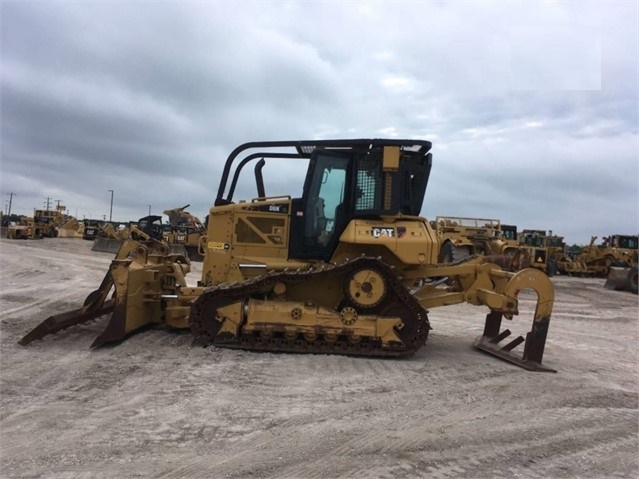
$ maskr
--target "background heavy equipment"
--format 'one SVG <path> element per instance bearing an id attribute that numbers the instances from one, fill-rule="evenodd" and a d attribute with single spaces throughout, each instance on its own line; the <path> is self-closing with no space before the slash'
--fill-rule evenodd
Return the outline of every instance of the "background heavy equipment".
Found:
<path id="1" fill-rule="evenodd" d="M 7 230 L 7 238 L 12 239 L 32 239 L 36 238 L 35 233 L 35 224 L 32 217 L 22 217 L 19 222 L 13 222 L 8 225 Z"/>
<path id="2" fill-rule="evenodd" d="M 517 226 L 513 225 L 507 225 L 502 223 L 500 224 L 501 232 L 502 233 L 501 238 L 508 246 L 515 247 L 519 245 L 518 237 Z"/>
<path id="3" fill-rule="evenodd" d="M 190 260 L 197 261 L 202 261 L 203 257 L 200 251 L 201 244 L 205 241 L 206 231 L 205 225 L 198 218 L 185 210 L 191 205 L 188 204 L 182 207 L 166 210 L 163 212 L 169 219 L 170 229 L 163 240 L 170 245 L 181 245 L 186 251 Z"/>
<path id="4" fill-rule="evenodd" d="M 130 237 L 135 240 L 144 240 L 153 239 L 161 241 L 165 236 L 164 234 L 166 230 L 162 222 L 162 216 L 158 215 L 148 215 L 138 220 L 137 223 L 132 223 L 130 226 Z"/>
<path id="5" fill-rule="evenodd" d="M 521 263 L 527 265 L 522 267 L 528 267 L 530 255 L 530 251 L 526 248 L 521 248 L 520 236 L 515 225 L 511 225 L 501 224 L 501 238 L 497 241 L 491 241 L 490 246 L 493 254 L 500 254 L 508 256 L 512 258 L 517 257 L 520 259 Z"/>
<path id="6" fill-rule="evenodd" d="M 559 271 L 565 274 L 604 277 L 609 277 L 612 267 L 629 267 L 637 264 L 637 259 L 639 248 L 639 236 L 614 234 L 603 238 L 602 244 L 595 246 L 596 236 L 592 236 L 589 245 L 582 248 L 580 252 L 571 261 L 559 262 Z"/>
<path id="7" fill-rule="evenodd" d="M 198 343 L 249 350 L 358 355 L 374 357 L 401 357 L 411 355 L 425 344 L 431 327 L 427 315 L 429 309 L 464 302 L 488 307 L 483 333 L 474 344 L 477 348 L 533 371 L 554 371 L 541 364 L 554 298 L 553 287 L 545 273 L 530 268 L 513 274 L 479 256 L 455 263 L 438 264 L 439 240 L 427 220 L 419 216 L 431 169 L 431 143 L 423 140 L 356 139 L 338 140 L 251 142 L 235 148 L 225 163 L 214 205 L 210 210 L 202 274 L 197 286 L 188 286 L 184 277 L 191 268 L 187 257 L 170 253 L 167 245 L 155 240 L 125 241 L 98 289 L 88 295 L 82 308 L 50 317 L 19 341 L 23 345 L 70 326 L 112 312 L 108 325 L 92 346 L 120 340 L 145 325 L 160 323 L 172 328 L 189 328 Z M 267 194 L 262 170 L 267 161 L 280 165 L 284 162 L 302 163 L 307 167 L 301 198 L 279 193 Z M 536 291 L 537 301 L 531 331 L 503 345 L 499 344 L 512 333 L 502 327 L 502 319 L 519 314 L 518 295 L 524 288 Z M 249 201 L 233 201 L 240 173 L 253 160 L 257 195 Z M 521 356 L 513 350 L 525 342 Z M 286 169 L 291 176 L 299 168 Z"/>
<path id="8" fill-rule="evenodd" d="M 40 238 L 46 237 L 51 238 L 59 236 L 57 228 L 65 222 L 66 218 L 64 214 L 66 207 L 61 205 L 58 205 L 55 210 L 35 210 L 33 219 L 35 228 L 35 237 Z"/>
<path id="9" fill-rule="evenodd" d="M 621 267 L 611 266 L 604 287 L 612 290 L 627 291 L 638 295 L 638 286 L 639 282 L 638 273 L 638 265 L 627 267 Z"/>
<path id="10" fill-rule="evenodd" d="M 137 222 L 129 222 L 128 225 L 121 225 L 116 229 L 111 223 L 104 223 L 99 229 L 96 238 L 92 247 L 92 251 L 109 252 L 114 253 L 118 251 L 125 240 L 130 238 L 139 241 L 147 241 L 151 239 L 157 240 L 169 244 L 171 229 L 170 225 L 162 223 L 162 216 L 156 215 L 149 215 L 139 219 Z M 183 248 L 179 247 L 177 253 L 181 254 L 185 253 Z"/>
<path id="11" fill-rule="evenodd" d="M 57 227 L 58 233 L 58 237 L 65 238 L 78 238 L 82 239 L 84 232 L 84 223 L 79 221 L 74 217 L 70 217 L 61 225 Z"/>
<path id="12" fill-rule="evenodd" d="M 83 231 L 82 238 L 86 240 L 90 240 L 92 241 L 96 239 L 100 230 L 100 223 L 98 220 L 90 219 L 83 219 Z"/>
<path id="13" fill-rule="evenodd" d="M 522 266 L 535 268 L 545 272 L 550 277 L 554 276 L 558 271 L 558 264 L 568 260 L 564 252 L 565 247 L 564 238 L 561 236 L 553 235 L 551 231 L 540 230 L 524 229 L 519 235 L 519 241 L 520 249 L 527 252 L 529 262 Z"/>
<path id="14" fill-rule="evenodd" d="M 110 223 L 103 223 L 99 229 L 92 248 L 93 251 L 117 253 L 123 241 L 129 238 L 136 240 L 146 240 L 153 239 L 158 240 L 168 245 L 171 253 L 186 255 L 192 260 L 201 261 L 203 257 L 198 250 L 205 235 L 204 225 L 198 219 L 182 210 L 188 206 L 164 211 L 169 217 L 170 223 L 162 223 L 162 216 L 156 215 L 151 215 L 141 218 L 136 222 L 131 222 L 127 225 L 121 225 L 117 229 Z"/>
<path id="15" fill-rule="evenodd" d="M 108 222 L 103 222 L 100 226 L 93 244 L 92 247 L 92 251 L 115 253 L 120 249 L 124 240 L 130 238 L 132 225 L 131 223 L 114 225 L 114 223 Z"/>
<path id="16" fill-rule="evenodd" d="M 55 210 L 40 210 L 34 209 L 34 217 L 21 217 L 20 223 L 10 224 L 7 229 L 7 238 L 14 239 L 40 239 L 46 237 L 52 238 L 58 236 L 58 226 L 62 225 L 67 220 L 63 213 L 66 209 L 63 205 L 58 205 Z"/>
<path id="17" fill-rule="evenodd" d="M 500 220 L 479 218 L 463 217 L 437 216 L 434 223 L 434 227 L 441 246 L 438 261 L 442 263 L 457 261 L 476 254 L 489 254 L 493 253 L 489 242 L 502 237 Z"/>

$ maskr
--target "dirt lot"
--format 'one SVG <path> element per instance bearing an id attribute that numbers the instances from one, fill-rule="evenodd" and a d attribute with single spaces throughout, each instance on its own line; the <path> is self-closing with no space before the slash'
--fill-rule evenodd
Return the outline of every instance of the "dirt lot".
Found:
<path id="1" fill-rule="evenodd" d="M 146 330 L 113 347 L 89 351 L 88 346 L 105 326 L 105 318 L 70 329 L 24 347 L 15 344 L 24 334 L 50 314 L 78 307 L 86 295 L 98 285 L 113 255 L 91 252 L 89 241 L 67 239 L 16 241 L 0 241 L 1 281 L 0 306 L 1 341 L 0 476 L 63 478 L 185 477 L 272 478 L 454 478 L 639 477 L 638 297 L 633 294 L 604 290 L 602 279 L 554 278 L 556 300 L 544 362 L 559 373 L 531 373 L 471 348 L 474 338 L 481 333 L 486 309 L 463 305 L 432 310 L 429 315 L 434 328 L 427 345 L 409 360 L 386 360 L 314 355 L 272 354 L 192 347 L 189 335 L 160 330 Z M 512 329 L 529 330 L 531 314 L 514 319 Z M 522 309 L 533 310 L 534 296 L 521 294 Z M 188 278 L 195 284 L 200 273 L 198 264 Z"/>

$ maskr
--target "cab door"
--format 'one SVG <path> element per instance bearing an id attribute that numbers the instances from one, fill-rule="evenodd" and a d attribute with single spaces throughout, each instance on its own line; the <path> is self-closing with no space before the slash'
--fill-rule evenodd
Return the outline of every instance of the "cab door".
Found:
<path id="1" fill-rule="evenodd" d="M 317 150 L 313 155 L 310 162 L 302 198 L 292 200 L 290 243 L 290 259 L 314 259 L 326 261 L 330 258 L 337 245 L 339 237 L 346 225 L 350 214 L 350 203 L 349 190 L 351 155 L 332 151 Z"/>

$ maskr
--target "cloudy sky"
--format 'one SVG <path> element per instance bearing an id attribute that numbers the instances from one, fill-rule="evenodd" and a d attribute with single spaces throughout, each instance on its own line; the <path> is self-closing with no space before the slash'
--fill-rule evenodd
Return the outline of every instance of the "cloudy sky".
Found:
<path id="1" fill-rule="evenodd" d="M 571 243 L 587 243 L 591 235 L 638 232 L 638 79 L 639 9 L 635 1 L 567 2 L 556 1 L 522 2 L 239 2 L 46 2 L 1 1 L 1 189 L 4 211 L 13 192 L 12 212 L 27 214 L 59 199 L 75 217 L 108 218 L 113 189 L 113 220 L 126 221 L 170 208 L 191 204 L 189 211 L 203 218 L 214 200 L 224 160 L 234 147 L 247 141 L 388 137 L 432 140 L 434 164 L 422 211 L 423 216 L 451 215 L 495 218 L 522 228 L 551 229 Z M 264 169 L 268 193 L 298 195 L 302 188 L 297 170 Z M 250 199 L 256 191 L 243 185 L 238 196 Z"/>

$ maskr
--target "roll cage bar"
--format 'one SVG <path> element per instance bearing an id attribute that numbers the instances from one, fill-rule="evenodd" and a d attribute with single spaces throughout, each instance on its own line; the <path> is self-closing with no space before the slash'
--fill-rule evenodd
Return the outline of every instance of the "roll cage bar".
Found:
<path id="1" fill-rule="evenodd" d="M 274 141 L 250 142 L 240 145 L 231 152 L 226 161 L 222 174 L 215 202 L 215 206 L 230 204 L 242 169 L 246 164 L 255 159 L 260 158 L 297 159 L 295 158 L 310 159 L 314 149 L 345 150 L 366 150 L 381 146 L 397 146 L 406 150 L 410 149 L 425 155 L 432 147 L 432 143 L 424 140 L 396 139 L 340 139 L 337 140 Z M 226 199 L 224 196 L 233 164 L 238 157 L 244 152 L 255 149 L 272 149 L 274 148 L 294 148 L 296 153 L 285 152 L 261 151 L 246 155 L 236 166 Z M 261 179 L 261 168 L 264 163 L 260 162 L 255 169 L 258 192 L 264 192 L 263 183 Z"/>

